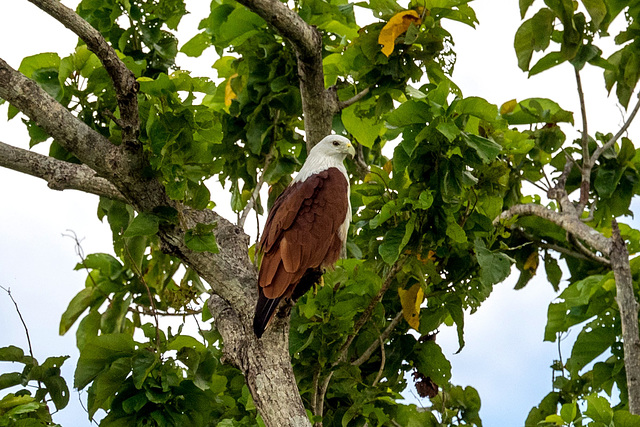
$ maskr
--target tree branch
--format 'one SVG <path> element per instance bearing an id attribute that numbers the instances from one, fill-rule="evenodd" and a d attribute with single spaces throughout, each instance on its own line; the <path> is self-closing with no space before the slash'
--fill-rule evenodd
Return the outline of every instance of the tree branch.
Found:
<path id="1" fill-rule="evenodd" d="M 345 360 L 350 346 L 360 330 L 370 318 L 376 306 L 382 299 L 384 295 L 390 286 L 398 271 L 400 271 L 402 265 L 400 261 L 396 261 L 390 269 L 380 290 L 376 296 L 372 299 L 370 303 L 359 318 L 355 324 L 352 332 L 347 339 L 338 352 L 339 356 L 333 364 L 332 367 L 334 367 Z"/>
<path id="2" fill-rule="evenodd" d="M 85 165 L 80 165 L 63 161 L 16 147 L 0 142 L 0 166 L 46 180 L 50 189 L 58 190 L 73 189 L 125 202 L 127 201 L 120 191 L 105 179 L 98 176 L 95 171 Z"/>
<path id="3" fill-rule="evenodd" d="M 337 111 L 337 98 L 335 90 L 325 89 L 322 59 L 322 39 L 318 30 L 313 26 L 308 24 L 296 13 L 279 0 L 237 0 L 242 4 L 261 17 L 292 44 L 297 55 L 298 71 L 305 125 L 307 148 L 309 150 L 324 137 L 331 133 L 333 116 Z"/>
<path id="4" fill-rule="evenodd" d="M 620 312 L 622 327 L 625 369 L 627 382 L 629 411 L 633 414 L 640 415 L 640 338 L 638 326 L 638 303 L 635 298 L 629 260 L 629 254 L 625 243 L 622 237 L 615 218 L 612 222 L 612 238 L 611 263 L 615 280 L 617 293 L 616 298 Z"/>
<path id="5" fill-rule="evenodd" d="M 352 366 L 359 366 L 366 362 L 370 358 L 373 353 L 380 345 L 379 341 L 383 343 L 382 346 L 386 342 L 388 338 L 393 331 L 401 321 L 403 317 L 403 310 L 400 311 L 392 320 L 379 337 L 379 340 L 374 341 L 360 357 L 351 363 Z"/>
<path id="6" fill-rule="evenodd" d="M 340 111 L 356 103 L 364 98 L 370 91 L 370 87 L 368 87 L 363 90 L 355 95 L 351 98 L 347 100 L 343 101 L 338 101 L 338 108 Z"/>
<path id="7" fill-rule="evenodd" d="M 56 0 L 28 0 L 33 4 L 50 15 L 81 38 L 87 46 L 100 60 L 113 82 L 120 111 L 120 119 L 116 122 L 122 129 L 123 142 L 129 146 L 139 146 L 138 135 L 140 126 L 138 110 L 137 93 L 140 86 L 134 75 L 120 59 L 115 51 L 106 41 L 100 32 L 95 29 L 86 21 L 79 16 L 71 9 Z"/>
<path id="8" fill-rule="evenodd" d="M 574 68 L 580 104 L 583 128 L 581 141 L 583 157 L 583 165 L 587 165 L 590 164 L 589 155 L 589 139 L 587 125 L 586 105 L 582 85 L 580 74 L 578 70 Z M 583 166 L 582 171 L 582 177 L 580 189 L 580 199 L 576 210 L 579 215 L 581 214 L 589 200 L 590 180 L 590 176 L 591 168 Z"/>
<path id="9" fill-rule="evenodd" d="M 541 205 L 535 204 L 520 204 L 512 207 L 498 216 L 494 221 L 494 226 L 502 221 L 510 219 L 516 215 L 523 216 L 536 216 L 549 221 L 557 225 L 585 242 L 594 249 L 600 252 L 605 256 L 609 256 L 611 248 L 611 244 L 610 240 L 595 230 L 586 225 L 576 216 L 569 213 L 559 212 L 553 211 Z"/>
<path id="10" fill-rule="evenodd" d="M 613 146 L 617 141 L 627 130 L 635 118 L 635 117 L 640 109 L 640 93 L 639 95 L 639 99 L 631 113 L 618 132 L 608 141 L 604 145 L 597 148 L 591 158 L 589 164 L 590 169 L 594 167 L 601 154 L 605 151 Z"/>
<path id="11" fill-rule="evenodd" d="M 168 198 L 161 183 L 153 177 L 144 174 L 145 163 L 142 157 L 131 153 L 120 146 L 114 146 L 110 141 L 81 121 L 49 95 L 37 84 L 9 66 L 4 60 L 0 59 L 0 97 L 6 100 L 32 119 L 67 150 L 74 154 L 78 159 L 110 182 L 140 211 L 150 211 L 157 206 L 172 206 L 176 204 Z"/>

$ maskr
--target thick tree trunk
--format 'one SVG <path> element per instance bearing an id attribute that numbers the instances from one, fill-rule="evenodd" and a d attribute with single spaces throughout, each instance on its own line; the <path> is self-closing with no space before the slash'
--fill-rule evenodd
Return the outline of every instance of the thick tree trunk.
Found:
<path id="1" fill-rule="evenodd" d="M 275 316 L 269 328 L 261 339 L 256 339 L 251 326 L 250 315 L 238 313 L 222 299 L 214 295 L 209 299 L 209 306 L 212 313 L 217 313 L 216 325 L 223 338 L 224 346 L 223 353 L 225 358 L 243 372 L 256 407 L 268 427 L 311 427 L 310 422 L 300 396 L 290 360 L 288 347 L 289 325 L 289 316 Z"/>
<path id="2" fill-rule="evenodd" d="M 612 220 L 612 244 L 610 258 L 615 279 L 617 294 L 616 299 L 619 307 L 622 326 L 624 358 L 627 382 L 629 411 L 633 414 L 640 414 L 640 337 L 638 325 L 638 303 L 635 298 L 630 267 L 628 250 L 624 241 L 621 236 L 617 222 Z"/>

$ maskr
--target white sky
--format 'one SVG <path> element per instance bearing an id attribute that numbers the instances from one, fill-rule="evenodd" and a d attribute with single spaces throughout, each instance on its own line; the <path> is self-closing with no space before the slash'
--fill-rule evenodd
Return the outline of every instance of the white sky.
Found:
<path id="1" fill-rule="evenodd" d="M 71 387 L 77 353 L 73 331 L 60 338 L 57 333 L 60 316 L 73 296 L 83 288 L 86 273 L 72 271 L 78 261 L 72 240 L 61 235 L 73 229 L 82 240 L 84 253 L 113 252 L 109 227 L 99 222 L 96 215 L 97 197 L 73 191 L 58 192 L 48 189 L 44 181 L 0 168 L 0 199 L 4 204 L 0 212 L 0 285 L 11 288 L 29 327 L 36 359 L 43 361 L 47 356 L 72 355 L 62 371 Z M 531 407 L 551 390 L 551 362 L 558 357 L 556 344 L 542 343 L 547 307 L 555 296 L 540 267 L 538 278 L 521 291 L 513 291 L 514 277 L 496 287 L 494 292 L 477 313 L 465 319 L 466 348 L 456 356 L 457 338 L 452 327 L 438 335 L 438 341 L 453 366 L 452 383 L 477 387 L 482 400 L 481 416 L 486 427 L 522 425 Z M 454 36 L 458 56 L 454 79 L 466 96 L 480 96 L 497 105 L 514 98 L 548 97 L 574 113 L 576 122 L 580 122 L 578 102 L 572 70 L 566 65 L 529 79 L 518 68 L 512 45 L 515 32 L 520 23 L 517 1 L 509 0 L 476 0 L 472 4 L 481 23 L 476 31 L 461 24 L 445 24 Z M 77 37 L 26 1 L 10 1 L 0 5 L 0 56 L 16 69 L 23 57 L 42 52 L 57 52 L 62 56 L 72 52 Z M 607 98 L 601 71 L 587 68 L 583 75 L 583 83 L 586 93 L 590 131 L 615 132 L 623 119 L 613 98 Z M 24 332 L 10 300 L 3 292 L 0 296 L 0 347 L 12 344 L 27 348 Z M 6 123 L 6 104 L 0 108 L 0 141 L 27 149 L 28 137 L 18 118 Z M 183 18 L 180 42 L 185 43 L 196 30 L 198 22 L 209 13 L 207 2 L 187 1 L 191 15 Z M 70 406 L 53 418 L 64 426 L 90 426 L 79 404 L 77 392 L 73 391 Z M 180 56 L 179 60 L 186 69 L 197 70 L 196 74 L 215 77 L 209 66 L 214 60 L 214 52 L 206 51 L 204 59 L 194 60 Z M 224 215 L 233 220 L 234 216 L 223 210 L 219 188 L 212 188 L 213 196 Z M 571 339 L 562 345 L 565 361 L 570 351 Z M 639 129 L 637 122 L 628 132 L 633 140 Z M 1 364 L 0 373 L 21 368 Z M 247 222 L 247 232 L 254 233 L 255 223 Z M 72 8 L 78 1 L 63 1 Z"/>

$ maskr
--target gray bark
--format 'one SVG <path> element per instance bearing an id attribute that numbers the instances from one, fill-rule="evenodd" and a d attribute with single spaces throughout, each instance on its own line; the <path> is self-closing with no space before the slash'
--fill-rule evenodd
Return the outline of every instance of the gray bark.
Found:
<path id="1" fill-rule="evenodd" d="M 249 240 L 242 230 L 212 211 L 194 211 L 168 198 L 160 182 L 143 174 L 145 162 L 137 149 L 139 126 L 136 95 L 137 83 L 133 75 L 118 58 L 115 52 L 97 31 L 68 8 L 54 0 L 29 0 L 78 35 L 99 58 L 110 76 L 116 91 L 120 113 L 116 123 L 122 127 L 124 145 L 116 146 L 77 119 L 36 84 L 0 60 L 0 97 L 8 101 L 33 120 L 66 149 L 82 161 L 84 165 L 73 165 L 3 144 L 0 148 L 0 165 L 18 171 L 45 179 L 54 189 L 72 188 L 126 201 L 141 212 L 148 212 L 159 206 L 172 206 L 180 212 L 181 223 L 161 230 L 159 234 L 163 249 L 194 269 L 211 287 L 213 295 L 209 303 L 217 327 L 223 337 L 225 358 L 244 373 L 256 407 L 268 426 L 310 426 L 309 421 L 298 390 L 290 361 L 288 347 L 288 311 L 283 309 L 260 341 L 255 337 L 251 328 L 254 305 L 257 297 L 257 273 L 247 254 Z M 242 0 L 241 2 L 261 16 L 293 44 L 297 53 L 308 149 L 330 132 L 333 115 L 347 104 L 338 104 L 335 89 L 324 89 L 321 38 L 319 32 L 280 2 L 271 0 Z M 184 243 L 184 232 L 198 223 L 216 223 L 215 233 L 220 252 L 216 254 L 192 252 Z"/>
<path id="2" fill-rule="evenodd" d="M 635 298 L 628 252 L 625 242 L 621 236 L 617 222 L 613 219 L 612 226 L 612 245 L 610 258 L 615 280 L 617 293 L 616 298 L 620 312 L 622 328 L 625 367 L 628 391 L 628 397 L 629 411 L 633 414 L 640 414 L 640 337 L 638 325 L 638 303 Z"/>

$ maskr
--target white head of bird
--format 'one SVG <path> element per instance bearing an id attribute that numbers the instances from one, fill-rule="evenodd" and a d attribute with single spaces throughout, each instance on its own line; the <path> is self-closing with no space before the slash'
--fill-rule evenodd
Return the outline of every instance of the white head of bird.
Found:
<path id="1" fill-rule="evenodd" d="M 355 157 L 355 149 L 348 139 L 339 135 L 328 135 L 311 149 L 305 162 L 293 182 L 305 181 L 311 175 L 315 174 L 332 167 L 339 168 L 347 177 L 347 172 L 343 162 L 347 155 Z"/>

